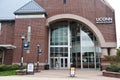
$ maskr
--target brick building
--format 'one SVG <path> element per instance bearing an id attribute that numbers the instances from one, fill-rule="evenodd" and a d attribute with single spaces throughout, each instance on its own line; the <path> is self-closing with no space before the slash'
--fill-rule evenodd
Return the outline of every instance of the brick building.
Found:
<path id="1" fill-rule="evenodd" d="M 37 0 L 33 0 L 22 6 L 13 12 L 15 18 L 11 19 L 3 19 L 5 20 L 0 19 L 0 64 L 9 64 L 20 63 L 21 59 L 22 43 L 21 36 L 23 32 L 25 36 L 25 38 L 24 42 L 28 43 L 27 50 L 23 50 L 24 64 L 28 62 L 32 62 L 37 63 L 38 51 L 37 43 L 40 43 L 40 48 L 42 49 L 42 53 L 39 57 L 39 61 L 41 66 L 44 66 L 45 64 L 49 64 L 50 69 L 60 68 L 61 69 L 69 69 L 71 64 L 75 66 L 77 68 L 99 68 L 102 63 L 101 59 L 103 59 L 105 54 L 106 55 L 115 55 L 115 51 L 117 43 L 116 42 L 116 37 L 115 16 L 114 11 L 112 8 L 105 0 Z"/>

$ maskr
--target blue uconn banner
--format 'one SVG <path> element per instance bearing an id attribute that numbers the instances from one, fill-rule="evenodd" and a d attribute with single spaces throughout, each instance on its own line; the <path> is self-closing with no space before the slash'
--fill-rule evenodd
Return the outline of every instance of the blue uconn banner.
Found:
<path id="1" fill-rule="evenodd" d="M 24 50 L 29 50 L 30 44 L 29 46 L 29 42 L 24 42 L 24 46 L 23 44 L 24 48 Z"/>

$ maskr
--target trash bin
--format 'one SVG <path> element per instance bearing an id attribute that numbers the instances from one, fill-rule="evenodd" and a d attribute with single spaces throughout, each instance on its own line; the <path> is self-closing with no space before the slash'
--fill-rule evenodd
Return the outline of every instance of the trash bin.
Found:
<path id="1" fill-rule="evenodd" d="M 49 70 L 49 64 L 46 64 L 44 67 L 45 70 Z"/>

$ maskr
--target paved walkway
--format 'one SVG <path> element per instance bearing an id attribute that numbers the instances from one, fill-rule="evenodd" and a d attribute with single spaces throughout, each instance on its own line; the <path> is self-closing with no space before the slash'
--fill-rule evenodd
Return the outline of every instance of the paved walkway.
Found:
<path id="1" fill-rule="evenodd" d="M 36 73 L 33 75 L 22 75 L 8 76 L 4 76 L 6 77 L 2 76 L 1 75 L 0 80 L 120 80 L 120 78 L 116 78 L 106 77 L 102 76 L 102 72 L 98 70 L 82 69 L 84 70 L 78 69 L 76 71 L 76 76 L 74 77 L 70 77 L 69 73 L 71 72 L 68 70 L 44 70 L 38 73 Z"/>

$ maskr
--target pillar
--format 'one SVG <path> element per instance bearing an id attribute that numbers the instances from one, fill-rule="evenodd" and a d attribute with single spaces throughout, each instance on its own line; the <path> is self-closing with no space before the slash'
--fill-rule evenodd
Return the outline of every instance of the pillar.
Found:
<path id="1" fill-rule="evenodd" d="M 110 54 L 111 56 L 116 55 L 116 49 L 115 48 L 111 48 L 110 50 Z"/>
<path id="2" fill-rule="evenodd" d="M 104 55 L 108 55 L 108 51 L 107 48 L 102 48 L 102 54 L 101 58 L 104 58 Z"/>
<path id="3" fill-rule="evenodd" d="M 102 52 L 101 61 L 101 66 L 100 70 L 105 70 L 106 68 L 109 64 L 110 63 L 106 62 L 106 59 L 103 57 L 106 55 L 108 55 L 108 49 L 106 48 L 102 48 Z"/>

